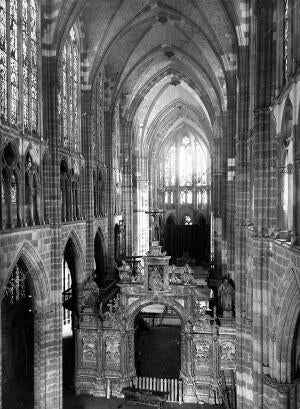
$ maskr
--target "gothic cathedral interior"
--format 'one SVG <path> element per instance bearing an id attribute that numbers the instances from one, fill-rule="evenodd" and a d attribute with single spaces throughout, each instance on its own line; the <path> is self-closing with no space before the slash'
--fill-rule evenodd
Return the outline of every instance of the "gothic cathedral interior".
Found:
<path id="1" fill-rule="evenodd" d="M 67 409 L 66 400 L 86 396 L 104 402 L 132 402 L 168 407 L 172 405 L 202 405 L 232 409 L 300 409 L 300 0 L 0 0 L 0 284 L 1 300 L 0 355 L 0 409 Z"/>

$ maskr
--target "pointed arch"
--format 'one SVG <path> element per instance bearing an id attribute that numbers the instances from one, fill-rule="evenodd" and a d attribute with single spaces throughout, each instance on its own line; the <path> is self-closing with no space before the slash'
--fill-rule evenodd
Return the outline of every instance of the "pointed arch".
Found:
<path id="1" fill-rule="evenodd" d="M 68 235 L 63 246 L 62 247 L 63 250 L 61 256 L 63 258 L 66 249 L 68 244 L 71 246 L 74 253 L 75 272 L 76 276 L 73 278 L 75 279 L 77 284 L 78 284 L 84 281 L 84 276 L 86 264 L 84 252 L 79 238 L 75 231 L 71 230 Z"/>
<path id="2" fill-rule="evenodd" d="M 108 263 L 107 256 L 107 248 L 105 243 L 105 239 L 101 228 L 99 226 L 94 237 L 94 255 L 96 274 L 96 280 L 97 282 L 100 286 L 104 284 L 106 280 L 107 276 L 107 267 Z"/>
<path id="3" fill-rule="evenodd" d="M 34 296 L 35 306 L 37 310 L 44 309 L 48 305 L 50 298 L 50 286 L 47 274 L 42 261 L 36 251 L 29 242 L 24 242 L 21 246 L 19 250 L 11 263 L 6 275 L 5 279 L 4 284 L 1 291 L 1 298 L 2 300 L 6 286 L 15 267 L 18 262 L 22 260 L 26 266 L 33 286 L 31 289 Z"/>
<path id="4" fill-rule="evenodd" d="M 147 298 L 142 300 L 140 299 L 132 303 L 125 311 L 125 316 L 128 317 L 127 322 L 128 328 L 134 328 L 134 321 L 138 313 L 144 308 L 150 305 L 156 304 L 160 304 L 168 307 L 174 310 L 179 316 L 182 323 L 182 327 L 184 328 L 188 325 L 189 317 L 185 309 L 178 301 L 169 299 L 165 297 L 156 296 L 156 297 Z"/>
<path id="5" fill-rule="evenodd" d="M 299 273 L 294 265 L 290 263 L 282 277 L 278 286 L 278 290 L 276 308 L 274 305 L 274 317 L 271 326 L 271 335 L 275 343 L 274 354 L 272 361 L 272 376 L 282 383 L 291 382 L 292 370 L 292 358 L 294 334 L 296 329 L 298 319 L 300 312 L 300 284 Z"/>

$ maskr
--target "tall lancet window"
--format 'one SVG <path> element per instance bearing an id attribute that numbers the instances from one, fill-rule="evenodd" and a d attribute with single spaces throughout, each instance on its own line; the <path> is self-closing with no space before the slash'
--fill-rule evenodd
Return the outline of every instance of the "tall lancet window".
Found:
<path id="1" fill-rule="evenodd" d="M 181 143 L 179 149 L 179 184 L 182 186 L 191 186 L 192 184 L 193 168 L 193 159 L 191 141 L 189 137 L 186 136 L 182 138 Z"/>
<path id="2" fill-rule="evenodd" d="M 175 144 L 172 144 L 167 154 L 165 162 L 165 185 L 167 186 L 171 186 L 175 185 L 176 181 L 176 148 Z"/>
<path id="3" fill-rule="evenodd" d="M 284 24 L 284 31 L 283 42 L 284 40 L 283 49 L 283 57 L 284 55 L 283 66 L 284 80 L 288 79 L 287 78 L 288 72 L 288 67 L 289 47 L 289 0 L 284 0 L 284 20 L 283 18 Z"/>
<path id="4" fill-rule="evenodd" d="M 7 119 L 7 49 L 6 28 L 6 17 L 7 11 L 6 0 L 0 0 L 0 113 L 1 119 Z"/>
<path id="5" fill-rule="evenodd" d="M 79 43 L 75 29 L 72 27 L 66 40 L 61 54 L 60 75 L 60 92 L 58 104 L 59 113 L 61 125 L 62 144 L 66 148 L 77 151 L 79 150 L 79 137 L 80 133 L 79 128 L 79 107 L 80 103 L 79 98 L 80 71 L 79 50 Z"/>
<path id="6" fill-rule="evenodd" d="M 19 62 L 18 41 L 18 10 L 17 6 L 18 4 L 17 0 L 12 0 L 10 3 L 9 24 L 10 53 L 10 78 L 11 100 L 11 122 L 16 124 L 18 120 L 19 112 L 18 113 L 19 93 L 19 79 L 18 66 Z"/>
<path id="7" fill-rule="evenodd" d="M 0 0 L 0 117 L 1 121 L 7 121 L 28 131 L 37 132 L 38 124 L 38 86 L 37 73 L 38 69 L 37 36 L 37 9 L 35 0 Z"/>

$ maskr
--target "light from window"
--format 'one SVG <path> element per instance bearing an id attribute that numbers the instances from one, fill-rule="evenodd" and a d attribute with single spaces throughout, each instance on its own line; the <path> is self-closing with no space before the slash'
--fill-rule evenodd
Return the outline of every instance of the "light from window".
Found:
<path id="1" fill-rule="evenodd" d="M 284 75 L 285 79 L 287 78 L 288 68 L 288 57 L 289 37 L 289 0 L 284 0 L 284 68 Z"/>
<path id="2" fill-rule="evenodd" d="M 0 0 L 0 115 L 3 119 L 7 119 L 7 54 L 6 56 L 7 51 L 6 30 L 6 0 Z"/>
<path id="3" fill-rule="evenodd" d="M 79 150 L 79 106 L 78 102 L 79 90 L 79 47 L 74 27 L 72 27 L 63 48 L 61 58 L 61 81 L 60 94 L 58 101 L 58 113 L 61 118 L 62 128 L 62 143 L 64 147 L 77 151 Z"/>
<path id="4" fill-rule="evenodd" d="M 23 0 L 22 2 L 17 0 L 0 0 L 0 112 L 1 120 L 7 120 L 16 125 L 23 123 L 25 130 L 37 131 L 38 114 L 37 93 L 37 16 L 35 0 Z M 21 82 L 19 75 L 23 76 Z M 10 118 L 7 117 L 10 111 Z M 21 65 L 21 55 L 23 56 Z M 8 93 L 8 88 L 9 86 L 10 92 Z"/>
<path id="5" fill-rule="evenodd" d="M 186 137 L 185 136 L 182 140 L 181 146 L 179 148 L 179 182 L 181 186 L 189 186 L 192 184 L 193 164 L 193 160 L 192 149 L 190 141 L 190 138 Z"/>
<path id="6" fill-rule="evenodd" d="M 63 301 L 65 301 L 71 297 L 72 295 L 72 284 L 71 273 L 67 262 L 65 258 L 64 258 L 62 262 L 62 283 Z M 70 310 L 63 307 L 63 336 L 66 336 L 71 334 L 71 325 L 72 317 L 71 312 Z"/>
<path id="7" fill-rule="evenodd" d="M 184 225 L 192 225 L 192 220 L 190 216 L 188 215 L 186 215 L 184 221 Z"/>

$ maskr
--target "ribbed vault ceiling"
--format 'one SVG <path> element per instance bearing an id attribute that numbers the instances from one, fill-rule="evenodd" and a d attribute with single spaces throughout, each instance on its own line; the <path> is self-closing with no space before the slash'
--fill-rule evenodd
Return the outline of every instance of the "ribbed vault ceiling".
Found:
<path id="1" fill-rule="evenodd" d="M 85 45 L 87 49 L 88 77 L 91 85 L 98 73 L 104 70 L 108 78 L 114 78 L 113 90 L 110 101 L 112 105 L 122 99 L 123 111 L 135 124 L 139 132 L 137 144 L 156 147 L 154 139 L 163 134 L 175 124 L 179 127 L 185 124 L 195 131 L 201 129 L 207 139 L 211 138 L 217 128 L 221 128 L 223 115 L 227 108 L 229 92 L 234 92 L 230 87 L 230 79 L 237 69 L 237 44 L 241 26 L 241 2 L 236 0 L 163 0 L 159 1 L 147 0 L 85 0 L 73 1 L 69 0 L 63 2 L 57 30 L 69 27 L 77 18 L 81 22 Z"/>

